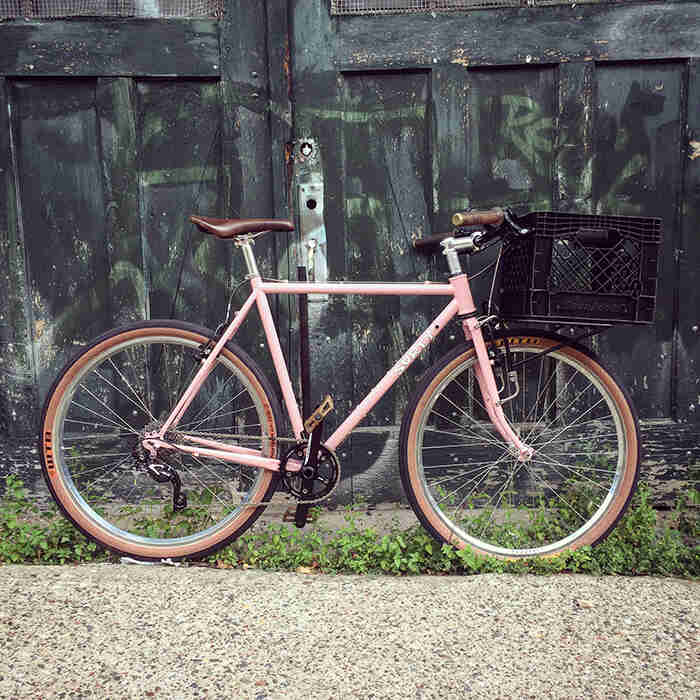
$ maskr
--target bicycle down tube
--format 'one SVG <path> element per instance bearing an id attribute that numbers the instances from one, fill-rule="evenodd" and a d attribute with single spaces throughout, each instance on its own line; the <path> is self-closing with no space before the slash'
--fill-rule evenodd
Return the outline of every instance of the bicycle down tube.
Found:
<path id="1" fill-rule="evenodd" d="M 257 274 L 250 277 L 252 292 L 228 327 L 205 358 L 191 383 L 159 431 L 146 435 L 143 446 L 153 454 L 158 448 L 171 449 L 279 472 L 280 460 L 263 456 L 259 451 L 216 441 L 184 435 L 180 437 L 193 444 L 174 444 L 165 439 L 166 433 L 174 429 L 212 369 L 224 345 L 234 337 L 253 305 L 257 305 L 270 352 L 295 437 L 298 441 L 302 438 L 303 423 L 268 301 L 267 294 L 298 294 L 377 295 L 450 296 L 454 297 L 325 442 L 328 448 L 334 450 L 342 443 L 389 389 L 457 314 L 461 315 L 465 337 L 472 340 L 478 361 L 476 375 L 488 415 L 501 436 L 516 452 L 522 462 L 530 458 L 531 450 L 513 430 L 504 415 L 490 361 L 475 312 L 475 308 L 466 273 L 450 276 L 449 284 L 431 283 L 362 283 L 266 282 Z M 295 471 L 301 465 L 292 461 L 287 464 L 288 471 Z M 245 252 L 250 242 L 241 242 Z"/>

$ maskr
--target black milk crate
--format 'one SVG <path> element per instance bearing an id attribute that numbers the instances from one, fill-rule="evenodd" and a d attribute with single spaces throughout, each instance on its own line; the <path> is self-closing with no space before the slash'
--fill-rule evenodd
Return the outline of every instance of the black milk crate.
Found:
<path id="1" fill-rule="evenodd" d="M 654 322 L 657 284 L 659 250 L 662 236 L 660 219 L 636 217 L 569 214 L 557 212 L 533 212 L 518 219 L 521 226 L 530 229 L 530 235 L 514 239 L 504 250 L 500 266 L 500 314 L 505 320 L 592 325 L 629 324 L 649 324 Z"/>

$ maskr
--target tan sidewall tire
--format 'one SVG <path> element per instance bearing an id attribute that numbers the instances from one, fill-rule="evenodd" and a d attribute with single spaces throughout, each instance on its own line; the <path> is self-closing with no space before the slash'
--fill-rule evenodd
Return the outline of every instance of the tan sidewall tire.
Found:
<path id="1" fill-rule="evenodd" d="M 264 509 L 264 506 L 243 508 L 238 516 L 225 527 L 208 537 L 183 545 L 166 548 L 134 543 L 105 530 L 81 510 L 64 482 L 64 478 L 54 461 L 53 451 L 54 431 L 58 429 L 54 422 L 63 395 L 75 377 L 87 363 L 114 346 L 126 341 L 158 335 L 193 340 L 199 344 L 205 343 L 209 338 L 204 330 L 195 329 L 187 324 L 150 325 L 156 322 L 144 322 L 144 326 L 134 327 L 99 339 L 70 364 L 64 370 L 50 392 L 44 408 L 40 438 L 40 451 L 44 475 L 51 492 L 64 513 L 83 533 L 98 543 L 118 553 L 142 559 L 180 558 L 192 558 L 214 551 L 238 536 L 254 522 Z M 271 396 L 263 386 L 264 377 L 249 365 L 255 366 L 250 358 L 241 358 L 226 347 L 222 354 L 242 372 L 262 401 L 267 427 L 271 436 L 277 436 L 279 411 L 273 405 Z M 264 470 L 255 493 L 250 495 L 253 502 L 267 500 L 274 490 L 275 473 Z M 269 456 L 274 457 L 277 443 L 272 440 L 272 451 Z M 237 353 L 244 355 L 238 348 Z"/>
<path id="2" fill-rule="evenodd" d="M 416 448 L 417 441 L 420 419 L 436 388 L 445 377 L 460 364 L 470 359 L 474 354 L 473 348 L 468 348 L 451 359 L 437 371 L 427 385 L 416 390 L 420 394 L 402 427 L 401 448 L 401 474 L 408 497 L 416 514 L 426 528 L 440 540 L 461 549 L 469 544 L 476 553 L 489 556 L 495 555 L 458 538 L 436 512 L 427 496 L 420 474 Z M 598 378 L 608 391 L 620 414 L 628 446 L 622 477 L 615 495 L 603 517 L 571 544 L 551 552 L 546 556 L 552 556 L 566 549 L 576 549 L 585 545 L 594 545 L 607 535 L 625 511 L 636 486 L 639 458 L 639 442 L 636 416 L 624 392 L 610 374 L 583 348 L 567 347 L 557 351 L 568 356 L 585 367 Z M 512 345 L 517 346 L 516 338 L 537 339 L 537 349 L 544 350 L 558 343 L 555 339 L 533 334 L 508 333 Z"/>

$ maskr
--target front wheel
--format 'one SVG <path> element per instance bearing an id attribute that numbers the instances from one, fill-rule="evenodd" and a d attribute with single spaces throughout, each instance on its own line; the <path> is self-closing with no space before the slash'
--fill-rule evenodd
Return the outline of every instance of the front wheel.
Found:
<path id="1" fill-rule="evenodd" d="M 401 478 L 410 502 L 420 521 L 437 540 L 462 548 L 468 546 L 480 554 L 508 558 L 542 556 L 597 543 L 610 532 L 627 507 L 637 481 L 639 457 L 638 425 L 625 392 L 591 352 L 579 345 L 568 345 L 542 355 L 543 351 L 566 341 L 561 337 L 539 332 L 532 334 L 504 331 L 492 341 L 500 353 L 506 337 L 511 350 L 512 367 L 518 374 L 519 395 L 504 405 L 504 412 L 515 432 L 535 451 L 531 460 L 522 462 L 513 454 L 488 418 L 474 372 L 477 360 L 472 346 L 457 348 L 430 369 L 417 389 L 403 420 L 400 439 Z"/>
<path id="2" fill-rule="evenodd" d="M 49 393 L 43 410 L 40 449 L 45 478 L 53 495 L 65 515 L 89 538 L 118 553 L 146 560 L 199 557 L 226 544 L 251 525 L 263 509 L 253 504 L 268 500 L 275 490 L 276 473 L 193 454 L 159 450 L 156 469 L 142 450 L 144 435 L 161 427 L 201 365 L 201 350 L 212 336 L 211 332 L 189 324 L 169 321 L 147 321 L 108 333 L 94 341 L 62 372 Z M 278 449 L 279 410 L 268 382 L 250 357 L 232 344 L 224 348 L 211 371 L 177 425 L 177 437 L 231 443 L 274 458 Z"/>

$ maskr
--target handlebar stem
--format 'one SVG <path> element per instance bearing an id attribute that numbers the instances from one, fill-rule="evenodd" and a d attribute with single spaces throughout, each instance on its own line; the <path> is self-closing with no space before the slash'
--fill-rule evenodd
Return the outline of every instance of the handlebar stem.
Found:
<path id="1" fill-rule="evenodd" d="M 482 237 L 482 232 L 475 232 L 471 234 L 460 238 L 450 237 L 443 239 L 440 244 L 447 260 L 449 271 L 452 276 L 460 274 L 463 272 L 458 255 L 459 251 L 465 251 L 472 252 L 478 249 L 480 240 Z"/>

